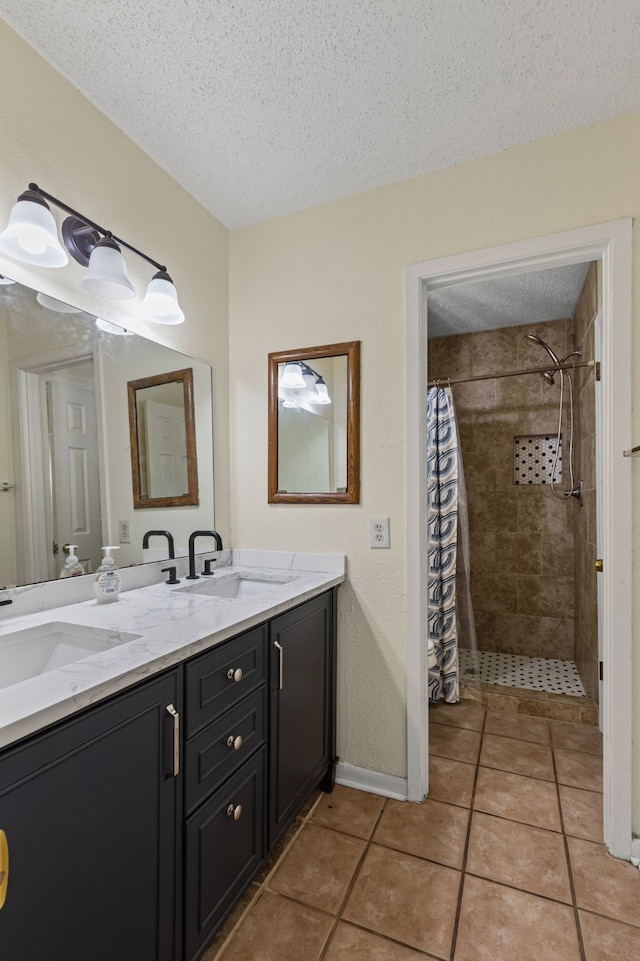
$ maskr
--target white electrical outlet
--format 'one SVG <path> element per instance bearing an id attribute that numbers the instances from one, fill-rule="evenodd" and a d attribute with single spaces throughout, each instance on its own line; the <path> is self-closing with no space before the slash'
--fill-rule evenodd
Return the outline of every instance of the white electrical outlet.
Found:
<path id="1" fill-rule="evenodd" d="M 370 548 L 390 548 L 389 517 L 370 518 Z"/>
<path id="2" fill-rule="evenodd" d="M 119 532 L 119 542 L 127 544 L 131 543 L 130 539 L 130 535 L 129 520 L 121 520 L 118 522 Z"/>

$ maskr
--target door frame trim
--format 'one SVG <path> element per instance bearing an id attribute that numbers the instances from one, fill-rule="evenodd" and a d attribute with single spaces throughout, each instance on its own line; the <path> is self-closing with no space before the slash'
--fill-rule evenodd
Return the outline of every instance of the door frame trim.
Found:
<path id="1" fill-rule="evenodd" d="M 469 281 L 499 277 L 600 259 L 602 266 L 603 355 L 601 384 L 603 417 L 601 450 L 603 530 L 603 649 L 605 666 L 602 712 L 604 733 L 603 762 L 604 786 L 604 841 L 613 855 L 629 859 L 632 845 L 632 529 L 631 462 L 621 454 L 631 443 L 632 220 L 627 218 L 410 265 L 405 272 L 406 318 L 407 544 L 407 688 L 408 800 L 421 801 L 428 791 L 428 723 L 426 671 L 426 458 L 427 308 L 428 290 Z"/>

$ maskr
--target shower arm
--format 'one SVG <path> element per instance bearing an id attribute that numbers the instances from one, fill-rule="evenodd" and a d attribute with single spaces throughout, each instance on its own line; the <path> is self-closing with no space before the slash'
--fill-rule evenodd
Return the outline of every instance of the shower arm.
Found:
<path id="1" fill-rule="evenodd" d="M 599 362 L 590 360 L 571 364 L 547 364 L 543 366 L 532 368 L 523 368 L 504 371 L 494 371 L 483 374 L 473 375 L 462 377 L 442 377 L 428 381 L 428 387 L 434 387 L 447 386 L 451 384 L 462 383 L 530 374 L 540 374 L 548 371 L 552 372 L 561 371 L 570 372 L 577 369 L 587 367 L 596 370 L 596 379 L 599 379 Z"/>

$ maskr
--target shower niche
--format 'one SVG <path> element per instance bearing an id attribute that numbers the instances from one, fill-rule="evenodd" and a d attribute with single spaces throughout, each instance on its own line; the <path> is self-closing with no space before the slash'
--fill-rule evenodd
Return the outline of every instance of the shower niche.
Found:
<path id="1" fill-rule="evenodd" d="M 522 484 L 561 484 L 563 476 L 562 459 L 563 438 L 556 435 L 541 434 L 515 436 L 513 444 L 513 483 L 517 485 Z"/>

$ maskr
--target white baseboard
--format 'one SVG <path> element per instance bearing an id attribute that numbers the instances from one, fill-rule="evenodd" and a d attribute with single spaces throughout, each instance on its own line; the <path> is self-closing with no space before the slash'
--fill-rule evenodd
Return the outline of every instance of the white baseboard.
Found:
<path id="1" fill-rule="evenodd" d="M 389 775 L 339 762 L 336 771 L 336 782 L 342 785 L 398 800 L 407 800 L 407 782 L 406 778 Z"/>
<path id="2" fill-rule="evenodd" d="M 640 862 L 640 837 L 635 837 L 632 839 L 631 850 L 631 857 L 634 862 Z"/>

